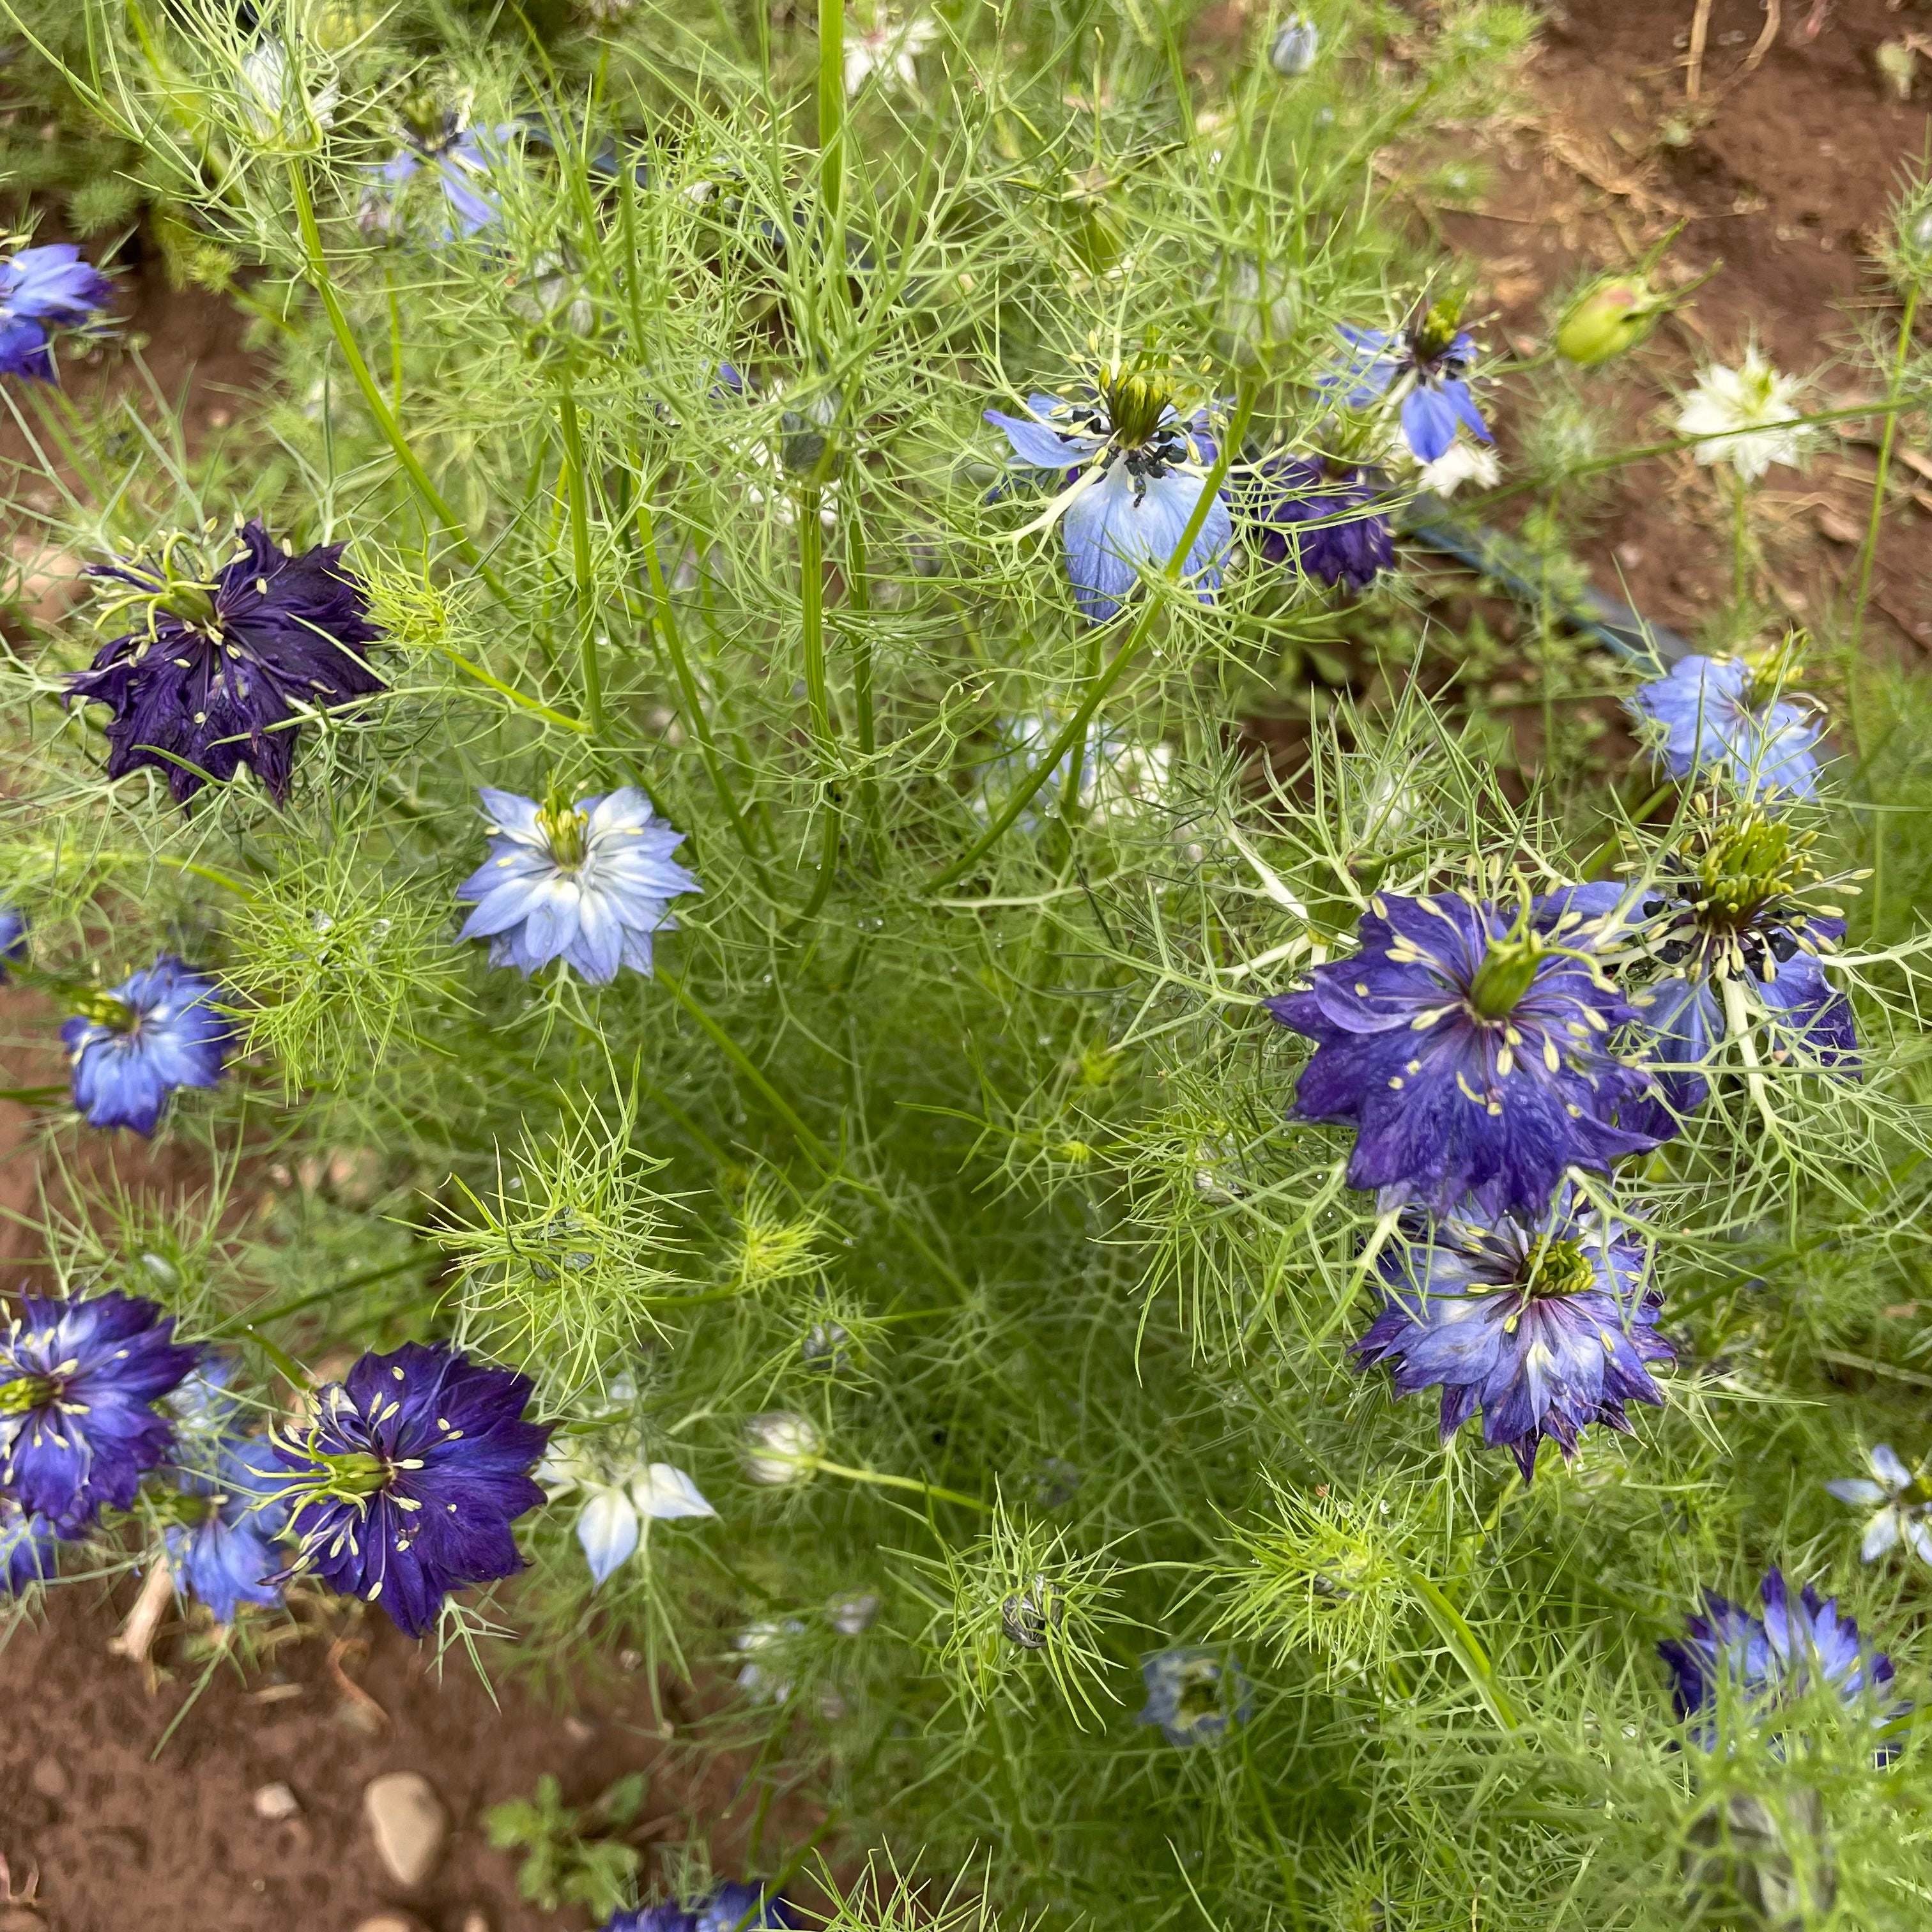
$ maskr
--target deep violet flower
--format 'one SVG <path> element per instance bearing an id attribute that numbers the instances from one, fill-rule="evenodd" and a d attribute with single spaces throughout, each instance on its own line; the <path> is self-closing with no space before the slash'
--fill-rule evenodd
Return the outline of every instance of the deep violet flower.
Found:
<path id="1" fill-rule="evenodd" d="M 280 1467 L 267 1442 L 232 1439 L 222 1445 L 208 1470 L 183 1469 L 178 1479 L 182 1496 L 171 1508 L 183 1520 L 170 1523 L 165 1532 L 166 1545 L 178 1585 L 208 1606 L 218 1624 L 232 1623 L 241 1603 L 274 1605 L 281 1600 L 282 1556 L 277 1546 L 289 1514 L 279 1492 Z"/>
<path id="2" fill-rule="evenodd" d="M 1140 1665 L 1148 1698 L 1136 1721 L 1159 1726 L 1169 1744 L 1180 1747 L 1220 1744 L 1231 1726 L 1244 1722 L 1251 1713 L 1252 1700 L 1236 1654 L 1226 1648 L 1186 1646 L 1168 1648 L 1145 1657 Z"/>
<path id="3" fill-rule="evenodd" d="M 28 922 L 25 916 L 9 904 L 0 902 L 0 984 L 5 984 L 8 962 L 25 962 L 28 955 Z"/>
<path id="4" fill-rule="evenodd" d="M 1468 1208 L 1436 1221 L 1406 1216 L 1403 1242 L 1379 1256 L 1384 1306 L 1355 1347 L 1361 1367 L 1388 1364 L 1397 1396 L 1441 1386 L 1441 1432 L 1444 1441 L 1480 1408 L 1485 1444 L 1510 1448 L 1529 1480 L 1542 1438 L 1553 1439 L 1566 1457 L 1574 1453 L 1581 1429 L 1595 1421 L 1629 1432 L 1625 1402 L 1663 1402 L 1649 1366 L 1674 1360 L 1671 1347 L 1656 1331 L 1662 1297 L 1647 1284 L 1648 1260 L 1642 1244 L 1566 1186 L 1545 1214 L 1531 1220 L 1487 1216 Z"/>
<path id="5" fill-rule="evenodd" d="M 172 1340 L 174 1320 L 149 1301 L 110 1293 L 81 1300 L 21 1298 L 19 1312 L 0 1334 L 0 1483 L 26 1510 L 48 1517 L 64 1536 L 83 1532 L 104 1505 L 130 1507 L 142 1474 L 161 1461 L 173 1437 L 172 1424 L 154 1405 L 184 1379 L 195 1364 L 196 1351 Z"/>
<path id="6" fill-rule="evenodd" d="M 704 1900 L 689 1907 L 670 1902 L 615 1913 L 605 1923 L 602 1932 L 782 1932 L 797 1923 L 785 1899 L 758 1882 L 718 1883 Z"/>
<path id="7" fill-rule="evenodd" d="M 153 1133 L 169 1096 L 179 1088 L 212 1088 L 222 1078 L 226 1050 L 233 1035 L 233 1022 L 215 1006 L 216 981 L 191 970 L 175 956 L 162 954 L 151 968 L 136 971 L 110 992 L 96 997 L 62 1025 L 62 1036 L 71 1062 L 74 1105 L 92 1125 L 105 1129 L 124 1126 L 145 1136 Z"/>
<path id="8" fill-rule="evenodd" d="M 524 1417 L 533 1384 L 525 1376 L 476 1364 L 446 1345 L 407 1344 L 391 1354 L 364 1353 L 343 1380 L 318 1390 L 304 1421 L 274 1443 L 281 1473 L 278 1494 L 290 1508 L 289 1532 L 299 1543 L 293 1571 L 316 1574 L 336 1591 L 381 1604 L 406 1634 L 419 1637 L 433 1627 L 450 1591 L 508 1576 L 524 1568 L 509 1526 L 545 1497 L 530 1474 L 543 1454 L 550 1431 Z"/>
<path id="9" fill-rule="evenodd" d="M 1027 398 L 1034 421 L 986 410 L 984 418 L 1006 434 L 1015 469 L 1058 476 L 1063 485 L 1035 528 L 1061 524 L 1068 576 L 1082 614 L 1097 624 L 1115 616 L 1137 582 L 1140 566 L 1166 567 L 1194 514 L 1217 452 L 1204 410 L 1184 421 L 1174 403 L 1178 386 L 1161 370 L 1103 367 L 1076 400 L 1037 392 Z M 1233 532 L 1226 500 L 1218 491 L 1181 567 L 1202 603 L 1212 603 Z"/>
<path id="10" fill-rule="evenodd" d="M 112 295 L 112 284 L 70 244 L 57 244 L 22 249 L 0 265 L 0 374 L 50 381 L 54 373 L 48 345 L 55 328 L 82 326 L 104 307 Z"/>
<path id="11" fill-rule="evenodd" d="M 1377 894 L 1359 925 L 1356 953 L 1315 968 L 1312 988 L 1264 1002 L 1277 1020 L 1316 1042 L 1316 1052 L 1300 1072 L 1292 1117 L 1354 1126 L 1357 1136 L 1347 1176 L 1352 1186 L 1382 1190 L 1387 1205 L 1414 1203 L 1446 1214 L 1470 1194 L 1487 1214 L 1540 1217 L 1569 1167 L 1604 1172 L 1615 1157 L 1654 1147 L 1662 1132 L 1640 1132 L 1618 1123 L 1618 1112 L 1648 1090 L 1650 1076 L 1608 1051 L 1609 1034 L 1637 1016 L 1588 956 L 1584 914 L 1598 904 L 1588 888 L 1576 888 L 1536 901 L 1525 917 L 1454 893 L 1418 898 Z"/>
<path id="12" fill-rule="evenodd" d="M 46 1516 L 23 1510 L 12 1496 L 0 1493 L 0 1596 L 17 1596 L 36 1581 L 52 1580 L 56 1572 L 58 1536 L 54 1524 Z"/>
<path id="13" fill-rule="evenodd" d="M 686 836 L 654 815 L 643 792 L 626 788 L 571 802 L 554 790 L 545 803 L 508 791 L 484 788 L 480 792 L 490 832 L 489 857 L 456 891 L 458 900 L 476 905 L 458 937 L 490 939 L 491 964 L 513 966 L 526 977 L 557 958 L 593 984 L 608 984 L 622 966 L 646 974 L 652 970 L 653 933 L 676 928 L 668 903 L 674 896 L 702 890 L 698 879 L 670 856 Z"/>
<path id="14" fill-rule="evenodd" d="M 1320 380 L 1323 386 L 1339 392 L 1339 400 L 1349 408 L 1366 408 L 1385 397 L 1399 398 L 1402 436 L 1418 460 L 1427 464 L 1444 457 L 1455 440 L 1459 422 L 1483 443 L 1492 440 L 1465 380 L 1477 352 L 1471 335 L 1459 328 L 1454 308 L 1437 303 L 1400 334 L 1345 325 L 1339 330 L 1351 350 L 1340 367 Z"/>
<path id="15" fill-rule="evenodd" d="M 90 574 L 134 586 L 114 609 L 140 608 L 139 628 L 104 645 L 88 670 L 69 679 L 67 701 L 98 701 L 110 706 L 108 776 L 116 778 L 146 765 L 165 771 L 175 799 L 184 803 L 208 781 L 230 782 L 245 763 L 278 802 L 286 798 L 302 718 L 388 688 L 361 655 L 382 632 L 368 618 L 368 599 L 360 580 L 340 566 L 343 544 L 319 545 L 296 556 L 280 548 L 256 519 L 236 532 L 238 553 L 220 568 L 184 577 L 176 568 L 186 548 L 171 541 L 157 556 L 91 569 Z"/>
<path id="16" fill-rule="evenodd" d="M 1816 878 L 1808 857 L 1815 838 L 1754 804 L 1723 810 L 1700 800 L 1690 831 L 1636 908 L 1637 938 L 1666 975 L 1630 996 L 1666 1068 L 1657 1078 L 1658 1094 L 1680 1116 L 1702 1104 L 1709 1090 L 1702 1067 L 1722 1040 L 1764 1025 L 1773 1062 L 1799 1060 L 1849 1076 L 1858 1064 L 1856 1020 L 1850 1000 L 1829 982 L 1822 964 L 1845 933 L 1845 920 L 1809 902 Z"/>
<path id="17" fill-rule="evenodd" d="M 1806 799 L 1814 794 L 1819 764 L 1814 751 L 1824 731 L 1813 707 L 1784 698 L 1775 674 L 1768 680 L 1743 660 L 1694 655 L 1679 660 L 1665 676 L 1640 686 L 1630 700 L 1630 708 L 1670 776 L 1682 781 L 1702 771 L 1720 774 L 1748 794 L 1775 789 Z"/>
<path id="18" fill-rule="evenodd" d="M 1359 467 L 1288 454 L 1265 458 L 1241 478 L 1230 494 L 1252 548 L 1268 563 L 1286 563 L 1331 586 L 1345 583 L 1352 590 L 1362 591 L 1394 562 L 1393 526 L 1387 513 L 1373 508 L 1382 493 L 1368 472 Z"/>
<path id="19" fill-rule="evenodd" d="M 1830 1687 L 1848 1708 L 1867 1701 L 1874 1725 L 1884 1724 L 1900 1712 L 1878 1701 L 1894 1675 L 1892 1660 L 1862 1642 L 1856 1620 L 1839 1615 L 1835 1598 L 1822 1600 L 1808 1584 L 1794 1601 L 1781 1572 L 1774 1567 L 1761 1581 L 1762 1618 L 1714 1593 L 1706 1593 L 1702 1613 L 1688 1616 L 1685 1636 L 1660 1642 L 1658 1652 L 1673 1672 L 1673 1699 L 1681 1718 L 1699 1720 L 1690 1734 L 1707 1751 L 1716 1747 L 1720 1715 L 1744 1718 L 1755 1730 L 1820 1687 Z"/>

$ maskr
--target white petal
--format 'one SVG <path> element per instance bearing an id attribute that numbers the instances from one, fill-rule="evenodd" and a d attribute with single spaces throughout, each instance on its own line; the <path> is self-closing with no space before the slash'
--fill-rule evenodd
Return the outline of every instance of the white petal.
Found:
<path id="1" fill-rule="evenodd" d="M 1827 1492 L 1839 1500 L 1855 1505 L 1873 1506 L 1885 1502 L 1890 1492 L 1864 1478 L 1834 1479 L 1825 1484 Z"/>
<path id="2" fill-rule="evenodd" d="M 668 1520 L 716 1516 L 717 1513 L 688 1476 L 670 1465 L 655 1462 L 641 1474 L 632 1479 L 629 1491 L 639 1515 L 650 1519 Z"/>
<path id="3" fill-rule="evenodd" d="M 1898 1511 L 1888 1508 L 1876 1514 L 1869 1522 L 1861 1546 L 1861 1560 L 1871 1563 L 1894 1548 L 1900 1538 Z"/>
<path id="4" fill-rule="evenodd" d="M 578 1520 L 577 1532 L 596 1585 L 600 1585 L 636 1551 L 640 1534 L 638 1518 L 630 1499 L 619 1489 L 599 1488 L 593 1491 Z"/>

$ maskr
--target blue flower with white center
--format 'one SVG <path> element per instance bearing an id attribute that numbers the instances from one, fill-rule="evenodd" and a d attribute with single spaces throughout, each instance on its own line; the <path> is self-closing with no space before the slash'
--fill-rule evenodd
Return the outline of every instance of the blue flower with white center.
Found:
<path id="1" fill-rule="evenodd" d="M 70 244 L 58 244 L 22 249 L 0 265 L 0 374 L 50 381 L 54 373 L 48 346 L 54 329 L 84 326 L 105 307 L 112 294 L 112 284 Z"/>
<path id="2" fill-rule="evenodd" d="M 61 1030 L 71 1064 L 73 1103 L 92 1125 L 104 1128 L 125 1126 L 146 1136 L 153 1134 L 169 1096 L 180 1088 L 212 1088 L 221 1079 L 234 1022 L 216 1006 L 217 982 L 171 955 L 162 954 L 151 968 L 135 972 L 109 993 L 93 997 Z"/>
<path id="3" fill-rule="evenodd" d="M 1681 1718 L 1696 1720 L 1690 1736 L 1703 1750 L 1715 1749 L 1720 1718 L 1758 1730 L 1773 1723 L 1780 1712 L 1822 1689 L 1830 1690 L 1849 1708 L 1865 1705 L 1874 1726 L 1886 1725 L 1906 1708 L 1880 1701 L 1895 1673 L 1890 1658 L 1862 1642 L 1856 1620 L 1839 1615 L 1835 1599 L 1822 1600 L 1808 1584 L 1794 1601 L 1781 1572 L 1774 1567 L 1761 1581 L 1762 1618 L 1715 1593 L 1706 1593 L 1702 1613 L 1688 1617 L 1686 1636 L 1660 1642 L 1658 1652 L 1673 1672 L 1673 1696 Z M 1894 1754 L 1895 1746 L 1881 1746 L 1881 1760 Z"/>
<path id="4" fill-rule="evenodd" d="M 1859 1552 L 1862 1562 L 1873 1563 L 1903 1542 L 1919 1559 L 1932 1566 L 1932 1472 L 1910 1471 L 1888 1444 L 1878 1444 L 1868 1454 L 1871 1477 L 1834 1479 L 1826 1483 L 1826 1491 L 1840 1501 L 1861 1506 L 1879 1505 L 1867 1524 Z"/>
<path id="5" fill-rule="evenodd" d="M 1666 856 L 1651 888 L 1636 901 L 1634 932 L 1643 950 L 1667 974 L 1630 997 L 1653 1042 L 1659 1096 L 1680 1117 L 1702 1104 L 1709 1089 L 1704 1069 L 1721 1041 L 1767 1029 L 1774 1060 L 1853 1076 L 1859 1062 L 1855 1016 L 1850 1001 L 1828 979 L 1822 963 L 1845 933 L 1844 919 L 1808 902 L 1816 878 L 1808 858 L 1815 838 L 1754 803 L 1724 808 L 1701 799 L 1681 848 Z"/>
<path id="6" fill-rule="evenodd" d="M 20 1312 L 0 1335 L 0 1484 L 28 1512 L 47 1516 L 64 1537 L 81 1534 L 104 1505 L 131 1507 L 142 1474 L 160 1463 L 173 1438 L 172 1424 L 155 1405 L 184 1378 L 195 1364 L 196 1351 L 173 1341 L 174 1320 L 149 1301 L 110 1293 L 84 1300 L 20 1299 Z"/>
<path id="7" fill-rule="evenodd" d="M 1444 1442 L 1480 1409 L 1484 1444 L 1512 1450 L 1528 1481 L 1543 1437 L 1552 1439 L 1566 1458 L 1574 1454 L 1581 1429 L 1594 1422 L 1629 1433 L 1625 1402 L 1663 1403 L 1650 1366 L 1674 1360 L 1672 1348 L 1656 1331 L 1662 1297 L 1648 1285 L 1648 1260 L 1642 1244 L 1565 1186 L 1545 1214 L 1532 1219 L 1484 1215 L 1469 1206 L 1436 1221 L 1406 1216 L 1403 1242 L 1378 1257 L 1384 1306 L 1354 1347 L 1360 1367 L 1388 1364 L 1397 1396 L 1441 1387 L 1441 1436 Z"/>
<path id="8" fill-rule="evenodd" d="M 52 1581 L 57 1570 L 58 1534 L 53 1523 L 45 1516 L 24 1510 L 14 1497 L 0 1493 L 0 1596 L 17 1596 L 36 1582 Z"/>
<path id="9" fill-rule="evenodd" d="M 1338 400 L 1349 408 L 1368 408 L 1384 400 L 1398 400 L 1402 436 L 1418 462 L 1432 464 L 1446 454 L 1455 441 L 1459 423 L 1484 444 L 1492 440 L 1466 380 L 1477 354 L 1472 337 L 1460 328 L 1454 306 L 1436 303 L 1406 330 L 1396 333 L 1343 325 L 1339 329 L 1351 352 L 1339 367 L 1318 379 L 1321 387 L 1338 392 Z"/>
<path id="10" fill-rule="evenodd" d="M 1168 1743 L 1181 1748 L 1220 1744 L 1232 1726 L 1246 1721 L 1252 1712 L 1252 1698 L 1235 1653 L 1226 1647 L 1183 1646 L 1168 1648 L 1147 1656 L 1140 1664 L 1147 1697 L 1136 1721 L 1159 1726 Z"/>
<path id="11" fill-rule="evenodd" d="M 1540 1216 L 1569 1167 L 1606 1172 L 1614 1158 L 1652 1148 L 1666 1131 L 1638 1132 L 1618 1118 L 1649 1089 L 1650 1075 L 1610 1052 L 1608 1036 L 1638 1016 L 1592 956 L 1591 929 L 1619 894 L 1610 888 L 1575 887 L 1542 898 L 1513 916 L 1491 904 L 1450 893 L 1420 899 L 1377 894 L 1360 922 L 1356 953 L 1315 968 L 1311 988 L 1264 1002 L 1276 1019 L 1317 1042 L 1299 1077 L 1292 1117 L 1354 1127 L 1348 1184 L 1382 1192 L 1385 1206 L 1412 1203 L 1447 1214 L 1471 1194 L 1487 1214 Z"/>
<path id="12" fill-rule="evenodd" d="M 464 126 L 456 113 L 428 112 L 405 121 L 402 132 L 404 145 L 392 158 L 374 171 L 391 190 L 400 190 L 425 169 L 433 171 L 450 218 L 442 223 L 439 238 L 446 242 L 459 235 L 466 239 L 502 224 L 502 210 L 490 177 L 504 164 L 516 128 L 510 123 L 481 130 Z M 366 198 L 361 220 L 366 230 L 388 233 L 394 228 L 395 210 L 394 199 Z"/>
<path id="13" fill-rule="evenodd" d="M 176 1519 L 164 1530 L 166 1545 L 177 1585 L 208 1605 L 218 1624 L 232 1624 L 241 1603 L 273 1606 L 281 1602 L 282 1556 L 277 1546 L 286 1524 L 288 1509 L 280 1494 L 280 1470 L 270 1444 L 232 1438 L 221 1446 L 207 1469 L 183 1469 L 178 1478 L 182 1496 L 168 1506 Z"/>
<path id="14" fill-rule="evenodd" d="M 1690 656 L 1679 660 L 1664 677 L 1642 686 L 1630 699 L 1630 710 L 1655 755 L 1673 779 L 1682 780 L 1706 772 L 1722 776 L 1748 796 L 1778 790 L 1803 799 L 1814 796 L 1820 764 L 1814 752 L 1824 730 L 1813 707 L 1784 698 L 1775 674 L 1768 680 L 1742 659 Z"/>
<path id="15" fill-rule="evenodd" d="M 1352 590 L 1364 590 L 1394 562 L 1393 525 L 1385 510 L 1375 507 L 1384 493 L 1370 472 L 1359 466 L 1285 454 L 1264 459 L 1238 478 L 1230 492 L 1235 508 L 1246 526 L 1246 539 L 1264 561 L 1287 564 L 1330 586 L 1346 583 Z"/>
<path id="16" fill-rule="evenodd" d="M 532 1473 L 546 1448 L 550 1430 L 524 1418 L 532 1383 L 512 1371 L 476 1365 L 446 1345 L 406 1344 L 391 1354 L 364 1353 L 344 1379 L 316 1393 L 304 1421 L 273 1442 L 280 1473 L 275 1494 L 290 1508 L 289 1533 L 298 1543 L 292 1573 L 315 1574 L 335 1591 L 382 1604 L 405 1634 L 418 1637 L 433 1628 L 451 1591 L 508 1576 L 524 1567 L 510 1528 L 514 1520 L 545 1499 Z"/>
<path id="17" fill-rule="evenodd" d="M 670 856 L 686 836 L 654 816 L 643 792 L 627 788 L 568 802 L 555 790 L 544 805 L 521 795 L 487 788 L 480 791 L 490 832 L 490 856 L 457 890 L 458 899 L 475 905 L 459 936 L 490 939 L 491 964 L 513 966 L 526 977 L 557 958 L 592 984 L 608 984 L 622 967 L 647 974 L 652 968 L 652 934 L 676 927 L 667 906 L 673 897 L 702 890 L 698 879 Z"/>
<path id="18" fill-rule="evenodd" d="M 987 410 L 984 418 L 1004 431 L 1011 446 L 1012 468 L 1059 478 L 1063 484 L 1046 512 L 1022 535 L 1060 523 L 1068 574 L 1078 608 L 1090 622 L 1105 622 L 1118 613 L 1144 568 L 1166 567 L 1197 508 L 1217 452 L 1204 409 L 1184 421 L 1175 404 L 1176 383 L 1156 368 L 1103 367 L 1082 399 L 1071 400 L 1038 392 L 1027 398 L 1033 421 Z M 1181 568 L 1202 603 L 1213 603 L 1233 534 L 1226 499 L 1217 491 Z"/>

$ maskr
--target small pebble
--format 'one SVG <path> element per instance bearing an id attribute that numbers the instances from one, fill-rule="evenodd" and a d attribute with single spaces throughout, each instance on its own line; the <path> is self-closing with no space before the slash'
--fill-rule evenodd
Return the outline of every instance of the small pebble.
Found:
<path id="1" fill-rule="evenodd" d="M 417 1772 L 389 1773 L 373 1780 L 364 1792 L 364 1810 L 382 1865 L 395 1884 L 412 1888 L 428 1876 L 442 1852 L 449 1829 L 448 1814 L 429 1780 Z"/>
<path id="2" fill-rule="evenodd" d="M 359 1922 L 354 1932 L 423 1932 L 420 1922 L 412 1917 L 393 1911 L 386 1911 Z"/>
<path id="3" fill-rule="evenodd" d="M 295 1816 L 301 1810 L 300 1803 L 290 1786 L 285 1783 L 276 1782 L 263 1785 L 253 1793 L 252 1804 L 257 1816 L 268 1822 L 278 1822 Z"/>
<path id="4" fill-rule="evenodd" d="M 68 1777 L 60 1763 L 53 1757 L 44 1756 L 37 1760 L 31 1768 L 28 1781 L 32 1790 L 40 1796 L 56 1800 L 66 1796 L 70 1788 Z"/>
<path id="5" fill-rule="evenodd" d="M 492 1932 L 488 1918 L 481 1910 L 472 1907 L 466 1912 L 460 1922 L 460 1932 Z"/>

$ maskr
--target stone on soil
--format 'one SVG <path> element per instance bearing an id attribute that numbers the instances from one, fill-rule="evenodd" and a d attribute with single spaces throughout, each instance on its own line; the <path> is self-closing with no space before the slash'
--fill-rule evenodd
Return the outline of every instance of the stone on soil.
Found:
<path id="1" fill-rule="evenodd" d="M 405 1772 L 384 1774 L 371 1781 L 364 1792 L 364 1810 L 383 1868 L 395 1883 L 409 1888 L 420 1884 L 434 1867 L 447 1840 L 449 1826 L 447 1813 L 430 1782 L 419 1773 Z"/>
<path id="2" fill-rule="evenodd" d="M 294 1816 L 301 1810 L 300 1803 L 290 1786 L 284 1782 L 267 1784 L 255 1790 L 251 1801 L 256 1816 L 268 1822 L 278 1822 Z"/>

